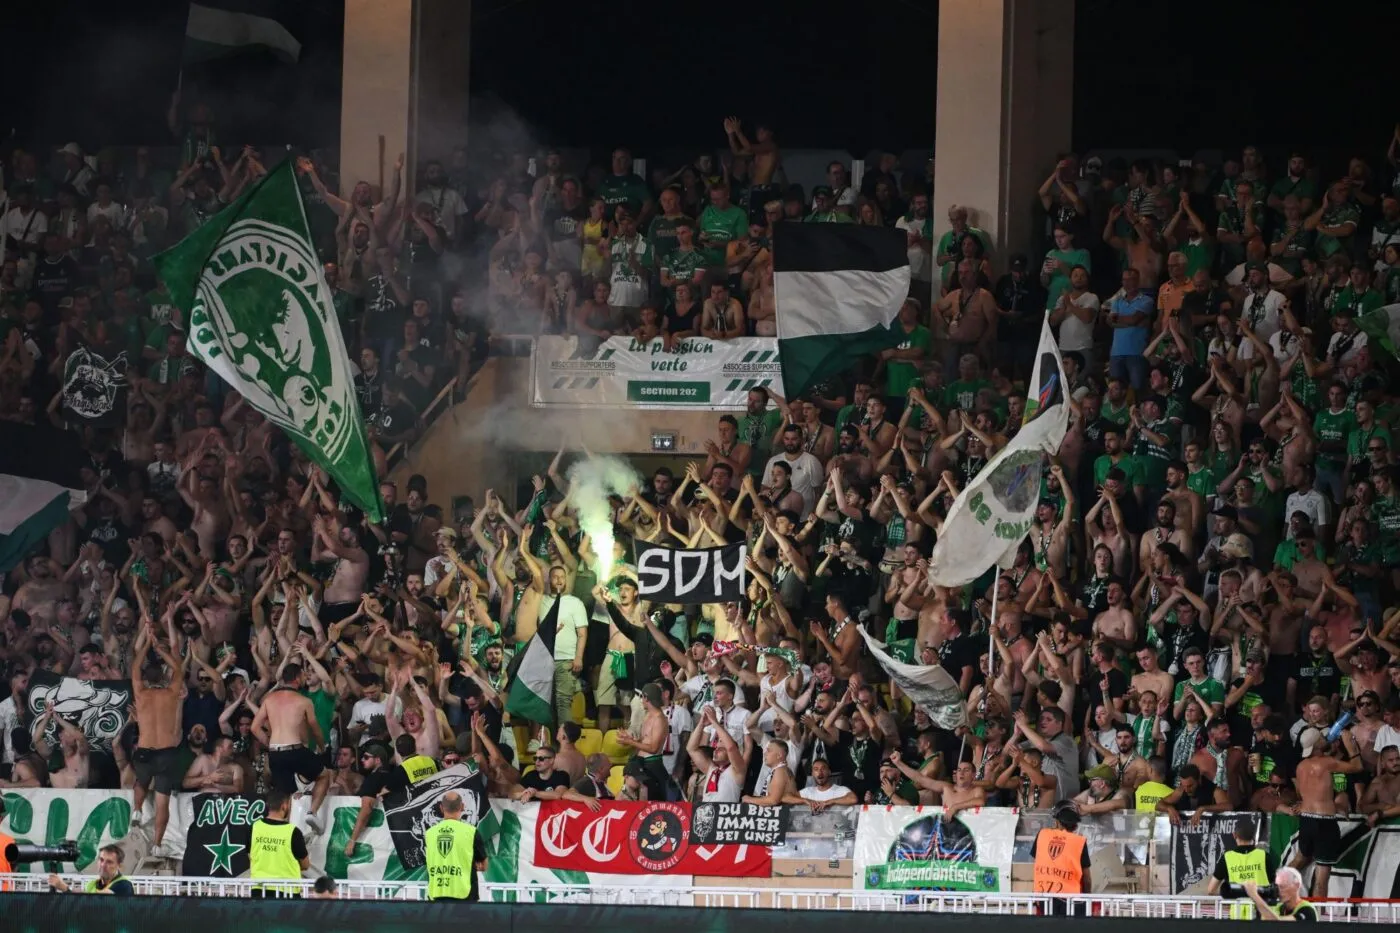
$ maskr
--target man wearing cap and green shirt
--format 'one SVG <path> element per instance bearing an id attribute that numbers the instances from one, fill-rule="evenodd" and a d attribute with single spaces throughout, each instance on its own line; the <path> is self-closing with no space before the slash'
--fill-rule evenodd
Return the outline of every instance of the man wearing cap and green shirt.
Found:
<path id="1" fill-rule="evenodd" d="M 1264 888 L 1279 869 L 1277 858 L 1264 847 L 1257 846 L 1258 823 L 1253 817 L 1243 816 L 1236 819 L 1233 835 L 1234 845 L 1223 853 L 1215 865 L 1207 890 L 1208 895 L 1219 895 L 1234 902 L 1229 905 L 1230 919 L 1254 919 L 1255 913 L 1243 887 L 1247 882 Z"/>

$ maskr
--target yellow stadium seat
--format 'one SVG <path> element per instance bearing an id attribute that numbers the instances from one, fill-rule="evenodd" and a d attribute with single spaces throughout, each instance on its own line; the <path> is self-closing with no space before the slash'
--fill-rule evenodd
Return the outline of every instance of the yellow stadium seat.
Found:
<path id="1" fill-rule="evenodd" d="M 615 798 L 621 793 L 624 785 L 624 767 L 621 765 L 614 765 L 611 769 L 606 785 Z"/>
<path id="2" fill-rule="evenodd" d="M 616 765 L 623 765 L 630 759 L 633 753 L 631 748 L 617 741 L 618 730 L 613 729 L 602 735 L 602 746 L 601 751 Z"/>
<path id="3" fill-rule="evenodd" d="M 572 700 L 571 711 L 571 720 L 582 726 L 589 727 L 596 727 L 596 721 L 586 717 L 586 703 L 584 695 L 580 692 L 575 694 Z"/>
<path id="4" fill-rule="evenodd" d="M 603 748 L 603 733 L 595 728 L 583 728 L 579 738 L 575 744 L 579 753 L 585 757 L 601 752 Z"/>

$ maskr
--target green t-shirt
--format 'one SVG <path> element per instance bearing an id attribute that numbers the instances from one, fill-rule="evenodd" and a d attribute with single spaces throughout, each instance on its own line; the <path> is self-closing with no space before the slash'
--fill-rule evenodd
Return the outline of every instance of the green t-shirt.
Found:
<path id="1" fill-rule="evenodd" d="M 630 173 L 624 175 L 609 174 L 600 182 L 596 193 L 604 202 L 608 209 L 607 213 L 610 218 L 616 205 L 625 204 L 634 212 L 640 211 L 643 206 L 651 197 L 649 189 L 641 178 L 634 174 Z"/>
<path id="2" fill-rule="evenodd" d="M 1393 565 L 1400 561 L 1400 496 L 1383 497 L 1377 496 L 1371 507 L 1371 521 L 1376 525 L 1382 562 L 1388 565 Z"/>
<path id="3" fill-rule="evenodd" d="M 1384 425 L 1374 423 L 1371 428 L 1363 429 L 1354 425 L 1347 436 L 1346 449 L 1348 460 L 1354 464 L 1364 462 L 1368 457 L 1367 445 L 1373 437 L 1379 437 L 1385 440 L 1387 449 L 1393 448 L 1393 441 L 1391 433 Z"/>
<path id="4" fill-rule="evenodd" d="M 1187 482 L 1187 488 L 1207 499 L 1215 495 L 1220 479 L 1208 466 L 1197 470 L 1188 471 Z"/>
<path id="5" fill-rule="evenodd" d="M 1179 702 L 1183 694 L 1186 684 L 1190 683 L 1197 695 L 1210 704 L 1223 703 L 1225 698 L 1224 686 L 1218 681 L 1208 676 L 1202 682 L 1196 683 L 1185 681 L 1177 683 L 1173 696 L 1173 703 Z"/>
<path id="6" fill-rule="evenodd" d="M 1154 433 L 1165 435 L 1167 442 L 1163 445 L 1157 444 L 1140 430 L 1135 438 L 1134 457 L 1141 466 L 1144 485 L 1159 486 L 1165 484 L 1165 472 L 1167 465 L 1174 457 L 1173 450 L 1176 446 L 1175 438 L 1178 428 L 1170 421 L 1164 418 L 1144 426 Z"/>
<path id="7" fill-rule="evenodd" d="M 1273 261 L 1288 271 L 1295 277 L 1302 275 L 1302 259 L 1312 254 L 1316 237 L 1315 231 L 1307 230 L 1300 227 L 1289 237 L 1281 252 L 1273 257 Z M 1277 244 L 1285 240 L 1289 232 L 1281 224 L 1274 232 L 1271 243 Z"/>
<path id="8" fill-rule="evenodd" d="M 733 204 L 722 210 L 712 204 L 705 207 L 700 216 L 697 240 L 708 237 L 708 243 L 700 246 L 706 264 L 711 266 L 724 264 L 725 248 L 728 242 L 746 237 L 748 229 L 748 215 L 743 209 Z"/>
<path id="9" fill-rule="evenodd" d="M 1323 409 L 1315 415 L 1313 429 L 1319 443 L 1317 458 L 1319 462 L 1340 469 L 1346 461 L 1346 450 L 1349 436 L 1356 427 L 1356 419 L 1353 411 L 1344 407 L 1341 411 L 1335 413 L 1328 409 Z M 1330 451 L 1323 449 L 1329 444 L 1337 445 Z"/>
<path id="10" fill-rule="evenodd" d="M 1121 405 L 1115 405 L 1105 398 L 1101 405 L 1100 418 L 1125 427 L 1129 423 L 1131 416 L 1131 404 L 1125 399 Z"/>
<path id="11" fill-rule="evenodd" d="M 1047 288 L 1047 310 L 1054 310 L 1061 295 L 1070 288 L 1070 279 L 1068 270 L 1079 264 L 1091 271 L 1091 261 L 1089 252 L 1084 249 L 1065 250 L 1053 249 L 1047 253 L 1046 260 L 1059 260 L 1064 266 L 1063 270 L 1058 269 L 1050 276 Z"/>
<path id="12" fill-rule="evenodd" d="M 1202 269 L 1208 270 L 1213 266 L 1215 254 L 1215 239 L 1194 238 L 1182 244 L 1179 249 L 1185 256 L 1187 260 L 1187 276 L 1194 276 L 1196 272 Z"/>
<path id="13" fill-rule="evenodd" d="M 313 692 L 299 691 L 311 701 L 315 717 L 323 738 L 329 741 L 337 704 L 334 695 L 322 689 Z"/>
<path id="14" fill-rule="evenodd" d="M 654 217 L 651 221 L 647 231 L 647 237 L 654 247 L 658 255 L 664 256 L 676 250 L 679 244 L 675 232 L 676 225 L 681 221 L 694 224 L 690 218 L 682 214 L 672 218 L 661 215 Z"/>
<path id="15" fill-rule="evenodd" d="M 1123 455 L 1116 464 L 1107 453 L 1097 458 L 1094 463 L 1094 477 L 1096 486 L 1102 486 L 1106 480 L 1108 472 L 1115 467 L 1123 471 L 1129 486 L 1145 485 L 1143 474 L 1143 468 L 1137 457 L 1130 455 Z"/>
<path id="16" fill-rule="evenodd" d="M 917 363 L 896 359 L 891 359 L 886 362 L 886 396 L 890 398 L 903 398 L 911 386 L 917 383 L 919 376 Z M 916 325 L 912 332 L 905 333 L 901 324 L 896 320 L 891 329 L 901 339 L 895 348 L 901 350 L 916 348 L 923 348 L 927 353 L 932 343 L 931 332 L 922 325 Z"/>
<path id="17" fill-rule="evenodd" d="M 1354 318 L 1382 307 L 1384 300 L 1382 293 L 1372 287 L 1358 293 L 1349 283 L 1338 293 L 1329 311 L 1329 317 L 1334 316 L 1342 309 L 1350 309 Z"/>
<path id="18" fill-rule="evenodd" d="M 979 228 L 968 226 L 962 234 L 950 230 L 944 233 L 940 239 L 933 253 L 934 262 L 941 256 L 951 254 L 955 257 L 953 261 L 940 266 L 942 284 L 946 287 L 951 282 L 961 256 L 961 243 L 963 238 L 969 235 L 974 236 L 981 242 L 984 255 L 991 250 L 991 242 L 989 236 Z"/>
<path id="19" fill-rule="evenodd" d="M 692 247 L 688 252 L 677 249 L 664 255 L 661 266 L 675 281 L 691 283 L 693 289 L 697 289 L 693 282 L 694 272 L 707 267 L 701 251 Z M 668 289 L 671 302 L 675 300 L 675 286 Z M 698 294 L 698 290 L 694 297 L 702 301 L 705 296 Z"/>
<path id="20" fill-rule="evenodd" d="M 1329 206 L 1321 215 L 1320 226 L 1337 227 L 1349 223 L 1358 228 L 1361 216 L 1359 206 L 1349 201 L 1341 205 Z M 1334 254 L 1345 251 L 1355 232 L 1342 237 L 1320 232 L 1317 233 L 1316 246 L 1321 257 L 1329 257 Z"/>
<path id="21" fill-rule="evenodd" d="M 967 412 L 975 410 L 978 394 L 984 389 L 992 388 L 992 383 L 985 379 L 978 379 L 967 381 L 959 379 L 947 385 L 945 389 L 944 404 L 947 409 L 957 409 Z"/>
<path id="22" fill-rule="evenodd" d="M 752 453 L 748 472 L 756 477 L 761 477 L 770 455 L 772 439 L 782 421 L 782 412 L 774 408 L 768 408 L 758 416 L 746 415 L 738 420 L 737 438 L 750 446 Z"/>
<path id="23" fill-rule="evenodd" d="M 1311 199 L 1315 201 L 1316 195 L 1316 189 L 1311 179 L 1305 177 L 1295 181 L 1288 176 L 1284 176 L 1275 182 L 1269 192 L 1270 197 L 1285 198 L 1291 194 L 1297 197 L 1300 202 Z"/>

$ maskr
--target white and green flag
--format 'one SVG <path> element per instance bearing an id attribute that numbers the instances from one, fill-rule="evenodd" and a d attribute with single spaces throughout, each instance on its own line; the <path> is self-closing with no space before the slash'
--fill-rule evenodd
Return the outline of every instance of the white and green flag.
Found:
<path id="1" fill-rule="evenodd" d="M 914 890 L 960 892 L 1005 893 L 1011 890 L 1011 873 L 1017 816 L 1015 809 L 982 807 L 964 810 L 949 818 L 940 807 L 864 806 L 856 830 L 853 886 L 859 890 Z"/>
<path id="2" fill-rule="evenodd" d="M 553 653 L 561 599 L 556 597 L 548 611 L 538 624 L 536 632 L 520 655 L 508 687 L 505 709 L 512 717 L 542 724 L 552 723 L 554 719 L 554 662 Z"/>
<path id="3" fill-rule="evenodd" d="M 1400 359 L 1400 318 L 1400 303 L 1384 306 L 1362 315 L 1356 319 L 1357 326 L 1367 334 L 1369 344 L 1378 347 L 1391 357 Z"/>
<path id="4" fill-rule="evenodd" d="M 152 259 L 175 304 L 187 313 L 189 349 L 245 398 L 247 402 L 283 430 L 336 481 L 345 497 L 378 523 L 383 518 L 376 477 L 354 389 L 353 376 L 329 290 L 312 243 L 292 161 L 287 158 L 235 202 L 181 242 Z"/>
<path id="5" fill-rule="evenodd" d="M 817 383 L 854 367 L 865 355 L 894 346 L 899 339 L 890 329 L 909 291 L 911 280 L 906 236 L 893 228 L 821 223 L 781 223 L 774 231 L 774 278 L 777 334 L 784 390 L 788 398 L 800 396 Z"/>
<path id="6" fill-rule="evenodd" d="M 257 48 L 265 49 L 283 61 L 296 62 L 300 56 L 301 44 L 278 18 L 288 8 L 287 0 L 205 0 L 190 3 L 182 60 L 187 65 L 235 54 L 242 51 Z"/>
<path id="7" fill-rule="evenodd" d="M 958 588 L 974 581 L 994 565 L 1009 568 L 1021 543 L 1029 533 L 1041 491 L 1042 468 L 1047 455 L 1057 452 L 1067 431 L 1069 416 L 1062 359 L 1046 316 L 1027 397 L 1025 421 L 1017 433 L 962 490 L 949 509 L 930 560 L 929 582 L 939 586 Z"/>

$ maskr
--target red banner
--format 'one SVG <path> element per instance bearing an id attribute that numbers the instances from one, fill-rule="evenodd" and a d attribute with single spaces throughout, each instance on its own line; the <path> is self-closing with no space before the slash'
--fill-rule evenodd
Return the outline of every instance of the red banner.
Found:
<path id="1" fill-rule="evenodd" d="M 577 803 L 562 801 L 541 801 L 536 827 L 535 864 L 541 867 L 618 874 L 648 874 L 659 873 L 735 877 L 771 877 L 772 851 L 766 846 L 735 844 L 698 845 L 690 842 L 691 806 L 683 803 L 604 801 L 596 813 Z"/>

